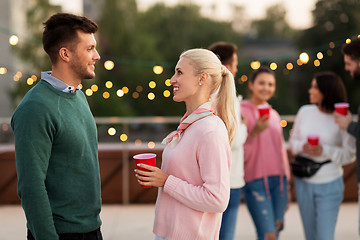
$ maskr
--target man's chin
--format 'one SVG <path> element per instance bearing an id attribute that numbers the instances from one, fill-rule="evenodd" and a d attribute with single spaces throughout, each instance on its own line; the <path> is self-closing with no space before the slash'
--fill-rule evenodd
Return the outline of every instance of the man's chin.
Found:
<path id="1" fill-rule="evenodd" d="M 354 74 L 352 76 L 353 80 L 358 81 L 360 81 L 360 72 L 354 72 Z"/>

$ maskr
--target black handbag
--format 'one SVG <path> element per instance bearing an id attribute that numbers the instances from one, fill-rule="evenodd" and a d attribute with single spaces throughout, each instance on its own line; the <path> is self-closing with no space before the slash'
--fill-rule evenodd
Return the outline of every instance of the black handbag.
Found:
<path id="1" fill-rule="evenodd" d="M 311 159 L 300 156 L 296 156 L 294 160 L 290 163 L 292 172 L 296 177 L 304 178 L 308 178 L 312 176 L 320 169 L 323 164 L 330 163 L 331 161 L 332 160 L 327 160 L 323 162 L 315 162 Z"/>

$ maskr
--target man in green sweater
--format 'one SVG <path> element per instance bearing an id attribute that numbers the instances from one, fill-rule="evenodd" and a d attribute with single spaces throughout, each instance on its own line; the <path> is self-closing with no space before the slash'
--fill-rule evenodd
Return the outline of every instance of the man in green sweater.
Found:
<path id="1" fill-rule="evenodd" d="M 52 16 L 44 23 L 43 46 L 52 63 L 52 71 L 41 73 L 41 80 L 25 96 L 14 112 L 11 122 L 15 137 L 16 164 L 18 177 L 18 192 L 27 220 L 28 234 L 27 239 L 48 240 L 84 239 L 88 240 L 103 239 L 100 230 L 101 221 L 99 215 L 101 208 L 100 180 L 97 143 L 97 131 L 94 119 L 90 110 L 85 96 L 79 87 L 82 79 L 91 79 L 95 77 L 94 64 L 100 57 L 96 49 L 96 42 L 94 35 L 98 27 L 94 22 L 87 18 L 65 13 L 59 13 Z"/>

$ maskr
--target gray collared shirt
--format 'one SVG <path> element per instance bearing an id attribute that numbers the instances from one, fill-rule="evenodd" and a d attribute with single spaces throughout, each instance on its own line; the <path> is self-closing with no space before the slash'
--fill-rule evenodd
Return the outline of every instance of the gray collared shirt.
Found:
<path id="1" fill-rule="evenodd" d="M 56 78 L 51 75 L 51 71 L 47 71 L 45 72 L 41 72 L 41 79 L 42 79 L 46 81 L 54 87 L 54 88 L 59 90 L 63 92 L 70 93 L 74 92 L 74 87 L 68 85 L 62 81 Z M 81 89 L 80 85 L 78 85 L 75 90 L 76 91 Z"/>

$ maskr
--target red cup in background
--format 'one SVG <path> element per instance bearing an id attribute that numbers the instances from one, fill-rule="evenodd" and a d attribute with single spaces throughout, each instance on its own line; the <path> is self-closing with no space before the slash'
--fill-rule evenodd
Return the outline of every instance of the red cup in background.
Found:
<path id="1" fill-rule="evenodd" d="M 270 112 L 271 106 L 272 105 L 265 104 L 263 105 L 258 105 L 257 109 L 258 108 L 260 118 L 264 116 L 265 115 L 267 115 L 266 119 L 267 119 L 268 121 Z"/>
<path id="2" fill-rule="evenodd" d="M 348 111 L 349 105 L 348 103 L 336 103 L 335 105 L 334 103 L 335 111 L 338 113 L 343 115 L 347 115 Z"/>
<path id="3" fill-rule="evenodd" d="M 141 153 L 143 154 L 138 154 L 132 157 L 135 161 L 136 167 L 138 170 L 147 171 L 149 170 L 142 168 L 137 165 L 141 163 L 146 164 L 151 166 L 155 166 L 156 164 L 156 154 L 152 153 Z M 150 188 L 153 186 L 149 186 L 139 185 L 143 188 Z"/>
<path id="4" fill-rule="evenodd" d="M 308 135 L 307 140 L 309 145 L 313 146 L 317 146 L 319 143 L 319 136 L 317 135 Z"/>

